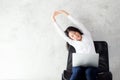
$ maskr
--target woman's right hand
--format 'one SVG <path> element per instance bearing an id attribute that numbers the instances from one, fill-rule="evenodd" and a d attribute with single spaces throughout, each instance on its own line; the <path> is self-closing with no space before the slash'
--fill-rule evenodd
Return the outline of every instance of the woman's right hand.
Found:
<path id="1" fill-rule="evenodd" d="M 55 11 L 53 14 L 53 18 L 52 16 L 54 22 L 55 21 L 56 21 L 55 17 L 60 14 L 63 14 L 67 16 L 70 14 L 68 13 L 64 10 L 57 10 L 59 11 Z"/>

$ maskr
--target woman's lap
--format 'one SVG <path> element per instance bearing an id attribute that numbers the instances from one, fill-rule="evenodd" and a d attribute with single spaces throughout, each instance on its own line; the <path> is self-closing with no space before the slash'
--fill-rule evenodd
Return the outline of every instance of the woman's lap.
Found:
<path id="1" fill-rule="evenodd" d="M 79 66 L 77 67 L 73 67 L 72 70 L 72 74 L 70 80 L 82 80 L 80 79 L 83 74 L 85 73 L 86 77 L 87 80 L 96 80 L 95 77 L 96 79 L 97 72 L 97 68 L 93 67 L 83 67 Z"/>

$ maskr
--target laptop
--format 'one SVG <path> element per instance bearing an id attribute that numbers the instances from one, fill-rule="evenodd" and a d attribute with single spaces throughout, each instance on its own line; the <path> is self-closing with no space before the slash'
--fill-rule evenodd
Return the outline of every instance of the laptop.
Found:
<path id="1" fill-rule="evenodd" d="M 72 56 L 72 66 L 75 67 L 77 66 L 90 67 L 88 66 L 93 67 L 98 67 L 99 61 L 99 54 L 98 53 L 92 54 L 88 53 L 90 54 L 84 53 L 85 54 L 77 53 L 73 53 Z"/>

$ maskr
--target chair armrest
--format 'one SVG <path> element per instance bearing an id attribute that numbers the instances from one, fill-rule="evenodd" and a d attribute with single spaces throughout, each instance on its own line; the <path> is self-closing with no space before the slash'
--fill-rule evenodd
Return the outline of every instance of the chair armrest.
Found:
<path id="1" fill-rule="evenodd" d="M 70 77 L 72 73 L 70 71 L 64 70 L 62 74 L 62 80 L 69 80 Z"/>
<path id="2" fill-rule="evenodd" d="M 110 72 L 102 72 L 98 73 L 98 80 L 112 80 L 112 73 Z"/>

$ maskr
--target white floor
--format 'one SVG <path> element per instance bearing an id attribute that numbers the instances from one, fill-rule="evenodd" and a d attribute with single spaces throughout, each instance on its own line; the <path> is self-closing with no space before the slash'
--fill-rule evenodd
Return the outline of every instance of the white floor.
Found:
<path id="1" fill-rule="evenodd" d="M 120 1 L 118 0 L 117 1 L 113 0 L 0 0 L 0 80 L 61 80 L 61 75 L 62 71 L 66 68 L 67 58 L 67 50 L 65 44 L 65 42 L 59 35 L 56 31 L 53 24 L 52 25 L 51 16 L 54 10 L 63 9 L 67 11 L 73 16 L 85 25 L 89 30 L 93 36 L 93 39 L 99 41 L 107 41 L 109 46 L 110 71 L 112 72 L 113 76 L 113 80 L 119 80 L 120 70 L 119 65 L 120 67 L 120 62 L 119 58 L 120 54 L 120 48 L 119 50 L 120 44 L 120 13 L 120 9 L 119 4 L 120 6 Z M 63 23 L 63 28 L 65 29 L 68 25 L 73 24 L 67 20 L 64 16 L 61 16 L 57 18 L 62 25 Z"/>

